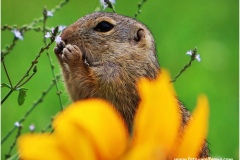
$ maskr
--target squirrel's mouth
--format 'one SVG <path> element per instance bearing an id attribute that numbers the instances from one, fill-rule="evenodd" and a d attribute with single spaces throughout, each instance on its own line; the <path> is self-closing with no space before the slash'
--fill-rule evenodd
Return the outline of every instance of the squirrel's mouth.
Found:
<path id="1" fill-rule="evenodd" d="M 91 62 L 86 55 L 87 55 L 85 50 L 84 49 L 80 47 L 79 49 L 81 50 L 82 54 L 82 59 L 83 61 L 87 66 L 91 66 Z"/>

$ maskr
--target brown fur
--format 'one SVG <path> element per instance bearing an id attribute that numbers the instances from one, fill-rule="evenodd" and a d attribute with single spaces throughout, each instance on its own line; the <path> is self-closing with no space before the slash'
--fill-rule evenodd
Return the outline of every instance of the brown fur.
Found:
<path id="1" fill-rule="evenodd" d="M 80 19 L 65 29 L 63 31 L 61 35 L 62 41 L 55 49 L 55 51 L 61 66 L 66 86 L 72 100 L 75 101 L 88 98 L 102 98 L 107 100 L 114 105 L 124 119 L 130 132 L 132 127 L 135 111 L 140 99 L 136 89 L 136 81 L 141 77 L 146 77 L 150 79 L 155 79 L 160 68 L 157 61 L 154 40 L 151 34 L 145 25 L 131 18 L 112 13 L 95 12 Z M 94 30 L 94 28 L 100 21 L 106 21 L 114 25 L 113 29 L 107 32 L 99 32 Z M 190 113 L 182 105 L 178 105 L 181 109 L 183 117 L 183 126 L 185 125 L 186 121 L 190 116 Z M 207 153 L 200 157 L 208 157 Z"/>

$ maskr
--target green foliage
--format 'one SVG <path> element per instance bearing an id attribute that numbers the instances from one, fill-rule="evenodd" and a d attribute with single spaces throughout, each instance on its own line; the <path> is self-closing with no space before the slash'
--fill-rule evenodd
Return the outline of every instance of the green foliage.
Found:
<path id="1" fill-rule="evenodd" d="M 16 89 L 19 91 L 18 98 L 18 103 L 20 107 L 23 103 L 24 103 L 26 95 L 26 93 L 28 89 L 24 88 L 23 88 Z"/>
<path id="2" fill-rule="evenodd" d="M 114 6 L 117 13 L 132 17 L 137 17 L 137 19 L 147 25 L 154 36 L 157 48 L 159 62 L 163 68 L 167 68 L 173 76 L 178 74 L 184 65 L 188 63 L 189 59 L 185 54 L 190 49 L 197 47 L 202 59 L 200 63 L 193 63 L 177 80 L 174 84 L 178 95 L 190 111 L 195 107 L 197 96 L 201 93 L 206 93 L 210 102 L 210 114 L 208 139 L 213 157 L 221 157 L 238 159 L 239 134 L 238 81 L 238 54 L 239 48 L 238 37 L 239 33 L 238 16 L 238 1 L 234 0 L 230 2 L 226 0 L 211 1 L 207 0 L 197 1 L 190 1 L 186 0 L 178 1 L 157 0 L 147 1 L 143 0 L 123 1 L 117 0 Z M 21 134 L 29 131 L 28 126 L 34 123 L 36 132 L 44 131 L 51 131 L 50 125 L 52 118 L 64 107 L 70 103 L 62 81 L 59 75 L 60 71 L 57 60 L 53 52 L 54 40 L 57 33 L 49 39 L 44 38 L 45 33 L 60 25 L 69 25 L 81 17 L 101 7 L 97 0 L 81 1 L 62 1 L 54 0 L 30 1 L 2 0 L 2 40 L 1 45 L 2 51 L 1 55 L 2 65 L 1 71 L 2 75 L 1 96 L 3 102 L 1 107 L 2 131 L 2 160 L 5 154 L 16 157 L 16 149 L 14 144 L 20 129 L 13 125 L 18 122 L 22 125 Z M 19 30 L 23 36 L 23 40 L 17 39 L 11 31 L 15 29 Z M 47 10 L 53 11 L 53 17 L 44 17 L 43 13 L 45 5 Z M 112 8 L 108 8 L 104 11 L 112 12 Z M 20 99 L 21 108 L 18 99 Z"/>
<path id="3" fill-rule="evenodd" d="M 9 84 L 3 83 L 2 82 L 1 87 L 6 87 L 10 89 L 11 89 L 11 86 Z"/>

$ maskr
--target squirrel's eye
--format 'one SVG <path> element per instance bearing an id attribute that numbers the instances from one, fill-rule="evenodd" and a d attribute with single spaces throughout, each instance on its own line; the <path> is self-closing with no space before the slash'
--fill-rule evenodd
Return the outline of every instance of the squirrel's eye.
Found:
<path id="1" fill-rule="evenodd" d="M 101 21 L 103 22 L 99 22 L 96 26 L 97 27 L 92 28 L 96 31 L 101 32 L 107 32 L 111 30 L 114 26 L 114 25 L 106 21 Z"/>

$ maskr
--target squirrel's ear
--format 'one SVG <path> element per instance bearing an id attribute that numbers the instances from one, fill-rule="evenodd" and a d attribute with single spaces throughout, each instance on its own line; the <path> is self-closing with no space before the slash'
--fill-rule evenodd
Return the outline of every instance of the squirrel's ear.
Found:
<path id="1" fill-rule="evenodd" d="M 139 28 L 134 37 L 134 41 L 138 42 L 142 40 L 142 38 L 146 37 L 145 36 L 145 33 L 144 29 L 140 28 L 140 30 Z"/>

